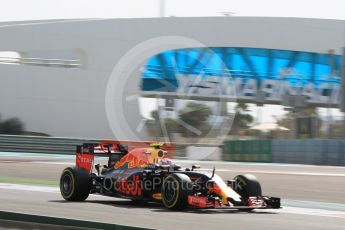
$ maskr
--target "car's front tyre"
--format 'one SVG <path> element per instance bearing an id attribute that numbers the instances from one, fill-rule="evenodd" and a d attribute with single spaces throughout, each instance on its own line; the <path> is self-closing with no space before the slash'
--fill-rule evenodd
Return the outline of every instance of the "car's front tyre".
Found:
<path id="1" fill-rule="evenodd" d="M 234 179 L 235 183 L 235 187 L 234 190 L 241 196 L 244 203 L 243 205 L 248 205 L 248 199 L 249 197 L 253 197 L 262 196 L 262 191 L 260 183 L 256 177 L 254 175 L 250 174 L 244 174 L 242 175 L 237 175 Z M 250 211 L 254 209 L 252 208 L 245 208 L 240 210 L 244 211 Z"/>
<path id="2" fill-rule="evenodd" d="M 256 177 L 254 175 L 250 174 L 244 174 L 242 175 L 238 175 L 234 178 L 235 184 L 235 191 L 240 195 L 245 198 L 248 198 L 254 196 L 262 196 L 262 191 L 260 183 Z"/>

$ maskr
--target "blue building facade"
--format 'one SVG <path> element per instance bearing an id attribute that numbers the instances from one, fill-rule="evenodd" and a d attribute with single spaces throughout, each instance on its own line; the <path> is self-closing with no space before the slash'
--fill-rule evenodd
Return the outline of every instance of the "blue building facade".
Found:
<path id="1" fill-rule="evenodd" d="M 258 85 L 265 80 L 282 80 L 288 82 L 291 87 L 304 87 L 311 82 L 316 89 L 329 89 L 338 87 L 341 81 L 340 76 L 341 56 L 330 53 L 326 54 L 307 52 L 283 50 L 254 48 L 245 48 L 241 47 L 237 48 L 212 47 L 210 48 L 191 48 L 165 51 L 150 58 L 147 62 L 142 73 L 141 89 L 144 91 L 156 91 L 175 92 L 179 85 L 177 75 L 193 75 L 201 77 L 218 76 L 231 76 L 232 79 L 241 78 L 244 82 L 255 79 Z"/>

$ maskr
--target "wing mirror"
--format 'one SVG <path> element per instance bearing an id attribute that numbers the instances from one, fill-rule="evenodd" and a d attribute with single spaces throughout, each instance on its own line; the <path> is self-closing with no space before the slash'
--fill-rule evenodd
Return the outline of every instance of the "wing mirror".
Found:
<path id="1" fill-rule="evenodd" d="M 194 171 L 194 169 L 200 169 L 201 168 L 200 165 L 192 165 L 192 170 L 190 171 Z"/>

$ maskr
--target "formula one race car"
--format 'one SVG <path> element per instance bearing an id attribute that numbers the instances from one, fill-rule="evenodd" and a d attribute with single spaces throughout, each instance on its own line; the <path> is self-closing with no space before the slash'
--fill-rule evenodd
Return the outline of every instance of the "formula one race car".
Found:
<path id="1" fill-rule="evenodd" d="M 127 146 L 119 142 L 113 142 L 109 143 L 86 143 L 77 147 L 76 158 L 76 166 L 66 168 L 62 173 L 60 180 L 60 190 L 64 199 L 68 201 L 83 201 L 91 194 L 96 194 L 138 200 L 160 202 L 168 209 L 183 209 L 187 207 L 195 206 L 201 208 L 214 208 L 225 207 L 235 209 L 250 210 L 255 209 L 280 208 L 280 198 L 264 196 L 262 196 L 261 187 L 255 176 L 248 174 L 236 176 L 233 180 L 224 181 L 219 176 L 215 174 L 215 169 L 211 172 L 204 172 L 199 170 L 199 166 L 194 165 L 190 168 L 183 169 L 178 165 L 173 163 L 167 156 L 167 145 L 163 144 L 152 144 L 147 147 L 140 147 L 134 148 L 129 151 Z M 108 161 L 106 165 L 94 164 L 95 156 L 104 156 L 108 157 Z"/>

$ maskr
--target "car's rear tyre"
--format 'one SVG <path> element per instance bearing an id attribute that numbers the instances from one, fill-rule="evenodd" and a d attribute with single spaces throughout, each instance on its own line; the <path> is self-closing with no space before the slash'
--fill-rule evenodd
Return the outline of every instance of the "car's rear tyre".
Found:
<path id="1" fill-rule="evenodd" d="M 185 209 L 188 204 L 188 195 L 192 195 L 193 189 L 193 185 L 189 177 L 186 175 L 178 173 L 174 173 L 176 174 L 172 174 L 165 178 L 165 179 L 162 186 L 162 201 L 164 206 L 169 209 L 180 210 Z"/>
<path id="2" fill-rule="evenodd" d="M 251 197 L 262 196 L 262 191 L 261 186 L 258 180 L 254 175 L 250 174 L 246 174 L 242 175 L 239 175 L 234 178 L 235 184 L 234 190 L 242 197 L 243 205 L 248 205 L 248 198 Z M 253 209 L 251 208 L 245 208 L 247 209 L 242 209 L 240 210 L 246 211 L 250 211 Z"/>
<path id="3" fill-rule="evenodd" d="M 91 179 L 89 173 L 85 169 L 73 167 L 67 167 L 62 173 L 60 179 L 60 191 L 63 198 L 68 201 L 84 201 L 89 195 L 91 187 Z"/>

